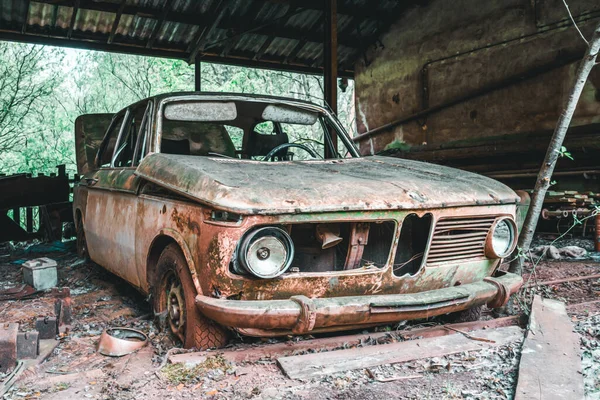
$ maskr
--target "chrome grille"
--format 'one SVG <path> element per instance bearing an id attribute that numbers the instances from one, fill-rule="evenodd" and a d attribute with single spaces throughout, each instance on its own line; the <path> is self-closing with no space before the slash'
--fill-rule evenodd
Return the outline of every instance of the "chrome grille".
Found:
<path id="1" fill-rule="evenodd" d="M 426 261 L 428 265 L 466 259 L 485 258 L 485 241 L 489 231 L 496 218 L 494 217 L 466 217 L 462 218 L 441 219 L 437 223 L 431 241 Z"/>

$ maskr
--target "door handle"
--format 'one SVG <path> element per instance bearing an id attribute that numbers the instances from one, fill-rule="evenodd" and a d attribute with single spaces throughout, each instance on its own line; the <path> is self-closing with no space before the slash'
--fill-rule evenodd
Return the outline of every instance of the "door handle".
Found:
<path id="1" fill-rule="evenodd" d="M 94 186 L 98 181 L 98 179 L 96 178 L 86 178 L 85 180 L 88 186 Z"/>

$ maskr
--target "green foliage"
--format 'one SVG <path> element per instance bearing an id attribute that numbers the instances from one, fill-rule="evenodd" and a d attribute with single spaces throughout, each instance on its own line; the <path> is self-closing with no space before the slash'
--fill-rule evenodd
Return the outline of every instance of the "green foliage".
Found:
<path id="1" fill-rule="evenodd" d="M 410 145 L 405 142 L 404 142 L 397 139 L 387 145 L 384 150 L 388 150 L 395 149 L 402 151 L 409 151 L 411 147 Z"/>
<path id="2" fill-rule="evenodd" d="M 74 122 L 79 115 L 93 113 L 113 113 L 141 99 L 165 92 L 192 91 L 194 87 L 194 68 L 183 61 L 77 50 L 63 50 L 49 47 L 0 42 L 0 126 L 0 172 L 9 174 L 18 172 L 45 173 L 55 172 L 55 165 L 66 164 L 69 172 L 76 172 L 74 140 Z M 323 104 L 323 77 L 231 66 L 202 63 L 202 91 L 259 94 L 288 97 Z M 343 125 L 350 128 L 350 135 L 355 134 L 354 87 L 351 81 L 346 92 L 339 95 L 338 114 Z M 27 82 L 19 86 L 23 100 L 17 107 L 7 107 L 8 92 L 5 87 L 14 88 L 16 81 Z M 7 138 L 9 145 L 3 145 L 3 135 Z"/>
<path id="3" fill-rule="evenodd" d="M 574 160 L 574 159 L 569 151 L 566 150 L 568 149 L 564 146 L 561 146 L 561 148 L 559 152 L 560 157 L 565 157 L 571 159 L 569 160 Z"/>

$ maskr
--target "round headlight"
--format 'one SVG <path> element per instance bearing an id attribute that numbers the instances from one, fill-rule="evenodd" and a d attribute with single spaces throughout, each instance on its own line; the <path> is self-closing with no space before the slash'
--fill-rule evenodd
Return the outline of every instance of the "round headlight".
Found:
<path id="1" fill-rule="evenodd" d="M 280 228 L 274 227 L 263 227 L 248 233 L 241 241 L 238 249 L 237 260 L 242 269 L 260 278 L 274 278 L 284 273 L 290 266 L 294 256 L 294 249 L 292 241 L 287 232 Z M 237 272 L 242 272 L 237 268 Z"/>
<path id="2" fill-rule="evenodd" d="M 486 246 L 486 255 L 490 258 L 503 258 L 509 255 L 513 251 L 516 244 L 516 233 L 517 231 L 516 226 L 513 220 L 506 218 L 498 220 L 493 224 L 487 239 Z"/>

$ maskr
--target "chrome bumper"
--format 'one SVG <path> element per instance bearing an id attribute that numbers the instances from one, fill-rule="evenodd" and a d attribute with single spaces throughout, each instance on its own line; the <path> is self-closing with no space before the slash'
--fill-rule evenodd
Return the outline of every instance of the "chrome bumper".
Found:
<path id="1" fill-rule="evenodd" d="M 294 296 L 286 300 L 227 300 L 198 295 L 195 300 L 197 308 L 202 314 L 224 326 L 235 328 L 245 333 L 258 335 L 262 331 L 277 331 L 301 334 L 316 331 L 351 329 L 362 326 L 397 322 L 402 320 L 419 319 L 460 311 L 485 304 L 492 308 L 504 306 L 511 295 L 520 289 L 523 283 L 522 276 L 509 273 L 501 273 L 497 276 L 486 278 L 482 281 L 458 286 L 416 293 L 387 295 L 372 295 L 310 299 L 304 296 Z"/>

